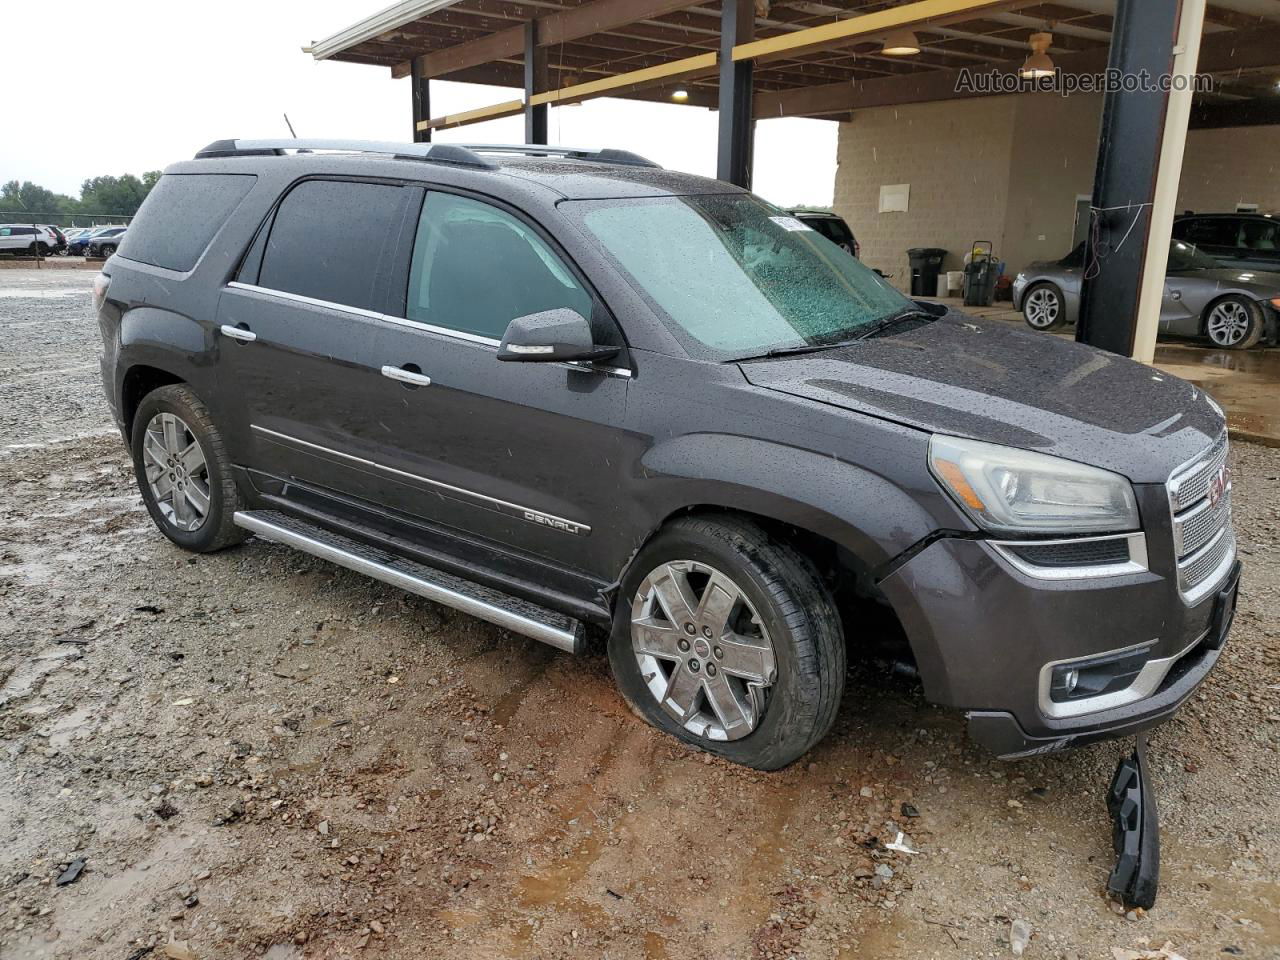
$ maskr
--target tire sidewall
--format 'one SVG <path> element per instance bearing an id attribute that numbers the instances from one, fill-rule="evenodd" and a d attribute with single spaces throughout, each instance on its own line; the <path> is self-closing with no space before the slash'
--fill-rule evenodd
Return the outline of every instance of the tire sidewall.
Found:
<path id="1" fill-rule="evenodd" d="M 1249 349 L 1260 341 L 1263 331 L 1264 319 L 1258 305 L 1244 297 L 1232 294 L 1214 301 L 1205 309 L 1203 333 L 1212 345 L 1218 349 L 1237 350 Z M 1244 337 L 1235 344 L 1224 344 L 1216 342 L 1209 333 L 1208 326 L 1209 317 L 1216 308 L 1227 302 L 1239 303 L 1250 316 L 1250 325 Z"/>
<path id="2" fill-rule="evenodd" d="M 756 768 L 775 769 L 795 758 L 783 755 L 782 741 L 793 725 L 795 706 L 802 695 L 799 687 L 803 680 L 798 665 L 792 630 L 780 615 L 756 569 L 736 547 L 722 541 L 695 535 L 676 527 L 661 532 L 637 555 L 620 585 L 608 647 L 610 663 L 617 685 L 630 705 L 653 726 L 708 751 Z M 764 718 L 753 732 L 735 741 L 713 741 L 695 735 L 670 717 L 645 685 L 631 645 L 631 610 L 636 591 L 647 575 L 664 562 L 688 560 L 708 565 L 729 577 L 741 588 L 759 616 L 772 641 L 776 666 L 776 679 L 769 692 Z"/>
<path id="3" fill-rule="evenodd" d="M 135 413 L 131 430 L 130 447 L 138 487 L 148 511 L 157 527 L 173 542 L 188 550 L 202 552 L 211 549 L 223 526 L 224 498 L 219 494 L 228 478 L 225 466 L 216 455 L 215 446 L 205 427 L 207 411 L 194 408 L 187 395 L 194 397 L 186 387 L 168 386 L 156 390 L 144 397 Z M 202 525 L 194 531 L 179 530 L 164 517 L 147 482 L 142 449 L 147 426 L 153 417 L 162 412 L 171 413 L 181 418 L 199 442 L 205 457 L 210 489 L 210 508 Z"/>

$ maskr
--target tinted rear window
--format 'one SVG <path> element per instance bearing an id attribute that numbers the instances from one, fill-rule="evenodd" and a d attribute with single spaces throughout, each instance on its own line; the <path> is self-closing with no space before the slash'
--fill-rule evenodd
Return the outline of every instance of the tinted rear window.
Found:
<path id="1" fill-rule="evenodd" d="M 144 202 L 130 227 L 119 252 L 125 258 L 181 272 L 191 270 L 218 231 L 255 183 L 256 176 L 235 174 L 169 174 L 161 177 Z"/>
<path id="2" fill-rule="evenodd" d="M 388 253 L 396 238 L 404 192 L 400 187 L 362 182 L 313 180 L 300 182 L 280 203 L 265 246 L 257 285 L 319 300 L 377 311 L 382 306 L 382 293 L 379 288 L 380 267 L 386 267 Z"/>

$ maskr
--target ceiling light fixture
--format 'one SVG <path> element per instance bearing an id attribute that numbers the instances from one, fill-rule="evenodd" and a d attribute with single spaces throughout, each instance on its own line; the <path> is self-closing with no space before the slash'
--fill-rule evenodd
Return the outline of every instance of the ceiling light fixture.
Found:
<path id="1" fill-rule="evenodd" d="M 1047 52 L 1053 41 L 1052 33 L 1047 32 L 1032 33 L 1028 40 L 1028 44 L 1033 52 L 1029 55 L 1019 71 L 1020 76 L 1026 79 L 1036 79 L 1054 75 L 1056 67 Z"/>
<path id="2" fill-rule="evenodd" d="M 886 35 L 881 51 L 882 55 L 897 56 L 909 56 L 919 54 L 921 49 L 919 42 L 913 31 L 903 29 L 894 31 Z"/>
<path id="3" fill-rule="evenodd" d="M 682 86 L 678 86 L 671 92 L 671 100 L 679 102 L 687 102 L 690 95 L 688 89 Z"/>

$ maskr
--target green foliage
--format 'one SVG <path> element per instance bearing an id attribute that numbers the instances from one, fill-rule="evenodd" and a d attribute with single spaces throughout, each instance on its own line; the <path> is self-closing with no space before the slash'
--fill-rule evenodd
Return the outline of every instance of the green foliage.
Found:
<path id="1" fill-rule="evenodd" d="M 0 188 L 0 219 L 16 222 L 45 222 L 52 221 L 66 225 L 73 222 L 88 224 L 88 214 L 111 217 L 126 217 L 134 215 L 161 175 L 161 171 L 147 171 L 140 178 L 132 174 L 93 177 L 82 182 L 80 199 L 56 193 L 29 181 L 9 181 Z"/>

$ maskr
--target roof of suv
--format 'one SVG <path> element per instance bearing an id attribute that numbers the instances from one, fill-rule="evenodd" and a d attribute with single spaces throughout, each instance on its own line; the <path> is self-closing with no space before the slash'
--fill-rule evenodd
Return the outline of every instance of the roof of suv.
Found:
<path id="1" fill-rule="evenodd" d="M 398 144 L 352 141 L 249 141 L 223 140 L 209 145 L 192 161 L 176 164 L 165 172 L 176 173 L 219 170 L 264 173 L 286 163 L 296 176 L 309 172 L 359 174 L 427 181 L 438 179 L 448 183 L 470 182 L 478 186 L 489 177 L 510 177 L 568 199 L 585 199 L 746 193 L 742 189 L 725 182 L 664 169 L 627 151 L 512 145 Z"/>

